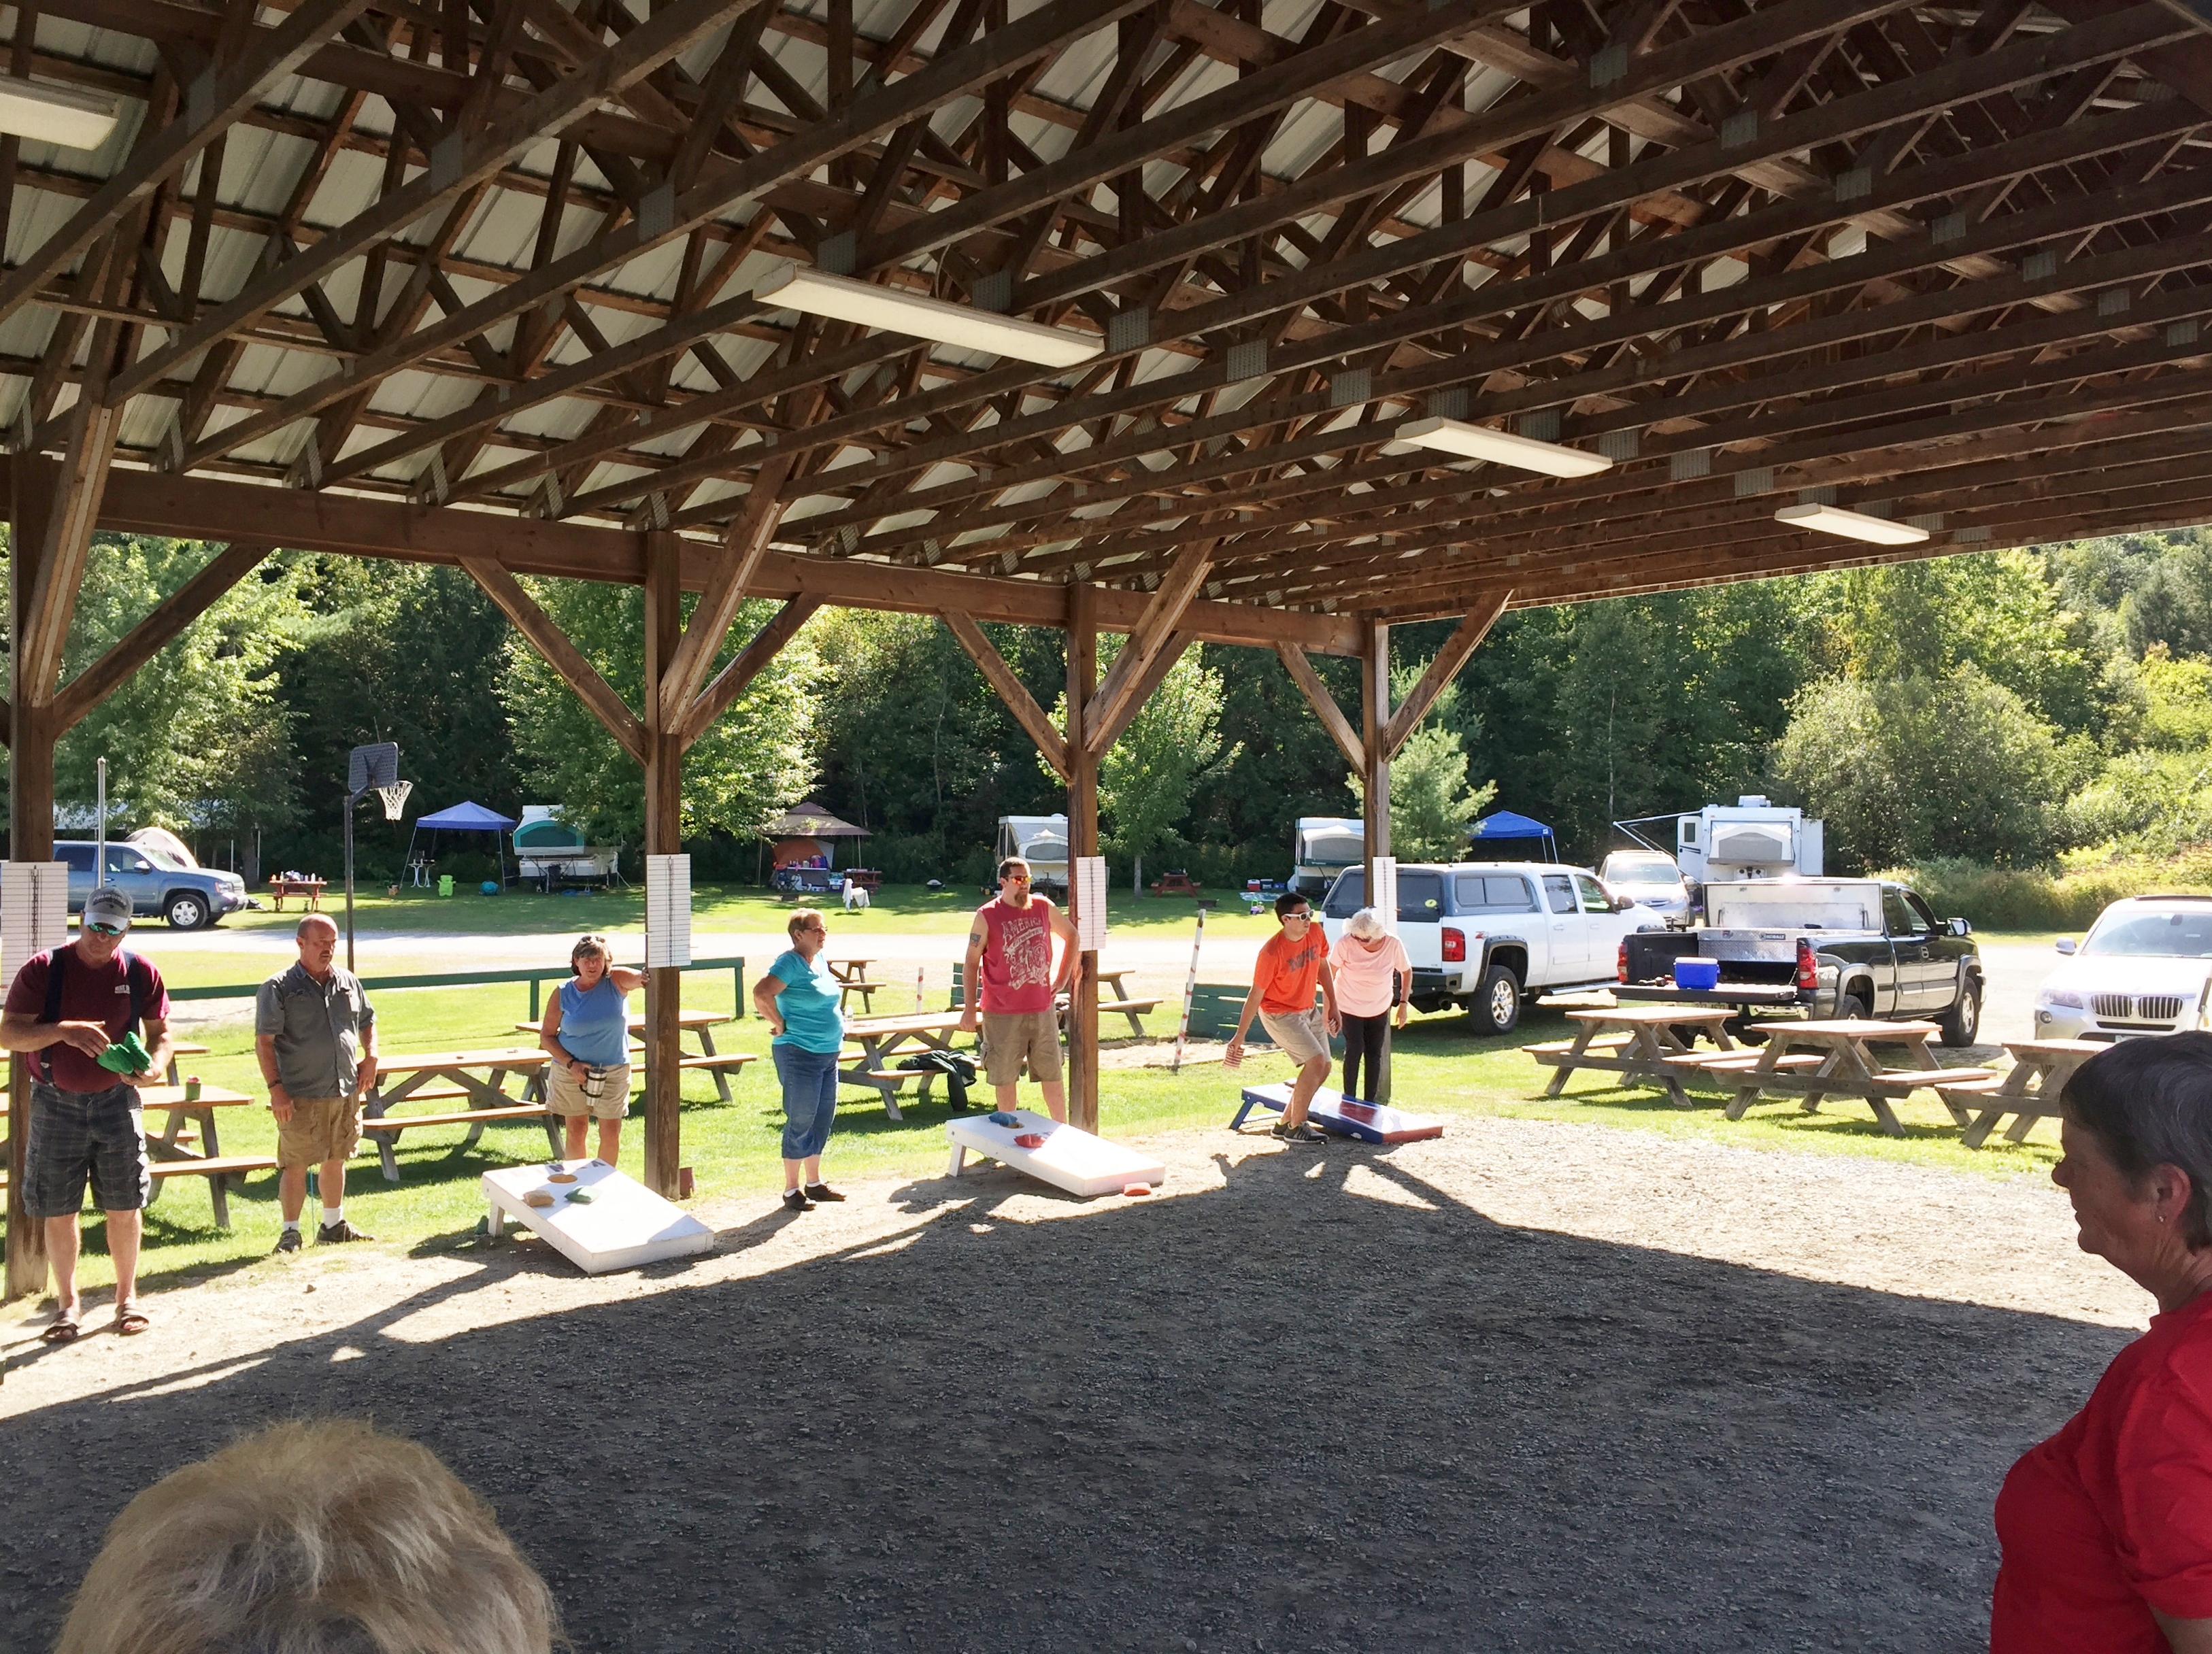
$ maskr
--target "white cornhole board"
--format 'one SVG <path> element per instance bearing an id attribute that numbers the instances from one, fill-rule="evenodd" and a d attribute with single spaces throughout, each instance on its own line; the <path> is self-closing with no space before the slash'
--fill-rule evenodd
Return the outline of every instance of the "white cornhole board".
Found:
<path id="1" fill-rule="evenodd" d="M 483 1173 L 481 1186 L 489 1206 L 489 1231 L 495 1237 L 509 1216 L 526 1225 L 589 1274 L 626 1268 L 662 1260 L 707 1252 L 714 1246 L 714 1231 L 708 1225 L 599 1160 L 586 1159 L 561 1163 L 578 1180 L 573 1183 L 550 1183 L 551 1163 L 543 1162 Z M 525 1197 L 540 1189 L 555 1198 L 551 1207 L 532 1207 Z M 565 1197 L 573 1189 L 588 1190 L 592 1198 L 588 1203 L 576 1204 Z"/>
<path id="2" fill-rule="evenodd" d="M 1133 1183 L 1157 1185 L 1165 1179 L 1164 1164 L 1047 1116 L 1020 1110 L 1018 1127 L 994 1124 L 987 1116 L 949 1122 L 946 1133 L 951 1146 L 948 1176 L 959 1177 L 968 1152 L 978 1153 L 1083 1197 L 1119 1192 Z M 1042 1134 L 1046 1142 L 1033 1150 L 1015 1145 L 1016 1135 Z"/>

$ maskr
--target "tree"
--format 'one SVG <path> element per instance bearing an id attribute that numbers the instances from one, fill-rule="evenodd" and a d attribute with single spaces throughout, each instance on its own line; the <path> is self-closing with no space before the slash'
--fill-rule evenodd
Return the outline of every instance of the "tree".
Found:
<path id="1" fill-rule="evenodd" d="M 312 634 L 313 623 L 299 607 L 297 566 L 280 558 L 253 570 L 62 739 L 56 752 L 56 795 L 61 800 L 90 805 L 95 795 L 95 762 L 107 758 L 109 807 L 132 826 L 161 824 L 186 835 L 235 834 L 289 821 L 296 806 L 296 788 L 289 720 L 275 693 L 278 666 Z M 91 664 L 207 563 L 216 549 L 202 542 L 100 532 L 94 537 L 64 654 L 64 682 Z"/>
<path id="2" fill-rule="evenodd" d="M 684 763 L 682 830 L 687 837 L 714 831 L 745 835 L 806 794 L 816 774 L 812 714 L 820 667 L 805 629 L 689 751 Z M 558 801 L 564 817 L 601 843 L 637 842 L 643 836 L 643 772 L 551 668 L 518 635 L 507 645 L 507 678 L 500 687 L 526 780 Z M 578 581 L 533 581 L 533 595 L 615 690 L 634 708 L 642 704 L 643 593 L 638 588 Z M 718 669 L 780 606 L 771 600 L 746 602 L 715 658 Z"/>
<path id="3" fill-rule="evenodd" d="M 1967 664 L 1942 677 L 1919 675 L 1875 684 L 1841 676 L 1811 684 L 1793 702 L 1791 722 L 1777 751 L 1777 773 L 1812 815 L 1825 819 L 1830 857 L 1843 866 L 1868 869 L 1907 865 L 1932 855 L 1965 856 L 2014 866 L 2039 860 L 2047 843 L 2051 801 L 2062 792 L 2068 763 L 2047 725 L 2014 692 Z"/>
<path id="4" fill-rule="evenodd" d="M 1468 755 L 1455 723 L 1458 709 L 1459 685 L 1454 683 L 1439 696 L 1425 721 L 1393 759 L 1389 768 L 1391 844 L 1394 854 L 1405 860 L 1445 860 L 1455 859 L 1468 839 L 1469 824 L 1487 806 L 1498 790 L 1492 782 L 1470 790 L 1467 785 Z M 1418 680 L 1420 668 L 1410 666 L 1394 673 L 1393 701 L 1401 701 Z M 1346 778 L 1352 791 L 1364 803 L 1364 779 L 1355 772 Z"/>
<path id="5" fill-rule="evenodd" d="M 1224 756 L 1219 727 L 1222 678 L 1204 664 L 1202 646 L 1193 645 L 1181 656 L 1099 762 L 1097 791 L 1106 849 L 1132 860 L 1133 889 L 1141 894 L 1144 855 L 1170 839 L 1186 818 L 1194 787 L 1207 772 L 1235 763 L 1242 746 L 1233 746 Z M 1117 657 L 1125 640 L 1111 634 L 1099 638 L 1097 668 L 1102 679 Z M 1064 690 L 1054 703 L 1053 718 L 1060 728 L 1066 728 L 1066 697 Z M 1039 769 L 1056 780 L 1056 774 L 1039 757 Z"/>

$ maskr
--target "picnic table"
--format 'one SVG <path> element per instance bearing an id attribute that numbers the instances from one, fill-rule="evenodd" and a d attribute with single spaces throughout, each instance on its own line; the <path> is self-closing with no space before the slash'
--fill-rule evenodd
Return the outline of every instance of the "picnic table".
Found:
<path id="1" fill-rule="evenodd" d="M 891 1067 L 891 1058 L 911 1042 L 924 1049 L 951 1050 L 953 1035 L 960 1031 L 963 1014 L 957 1012 L 850 1019 L 846 1025 L 845 1040 L 860 1047 L 860 1055 L 839 1072 L 843 1084 L 873 1087 L 882 1096 L 890 1121 L 902 1121 L 897 1098 L 898 1090 L 909 1081 L 920 1081 L 920 1097 L 926 1102 L 936 1073 L 930 1070 L 901 1070 Z"/>
<path id="2" fill-rule="evenodd" d="M 1679 1108 L 1692 1106 L 1680 1078 L 1686 1057 L 1696 1058 L 1689 1043 L 1698 1031 L 1708 1034 L 1722 1055 L 1737 1052 L 1723 1025 L 1735 1013 L 1726 1006 L 1625 1006 L 1567 1012 L 1568 1019 L 1579 1025 L 1574 1039 L 1541 1043 L 1522 1048 L 1536 1061 L 1555 1069 L 1543 1095 L 1556 1098 L 1577 1068 L 1591 1068 L 1618 1073 L 1627 1079 L 1660 1085 Z"/>
<path id="3" fill-rule="evenodd" d="M 457 1153 L 476 1145 L 485 1125 L 506 1120 L 536 1119 L 544 1126 L 550 1153 L 557 1158 L 562 1150 L 556 1120 L 547 1107 L 543 1073 L 551 1059 L 538 1047 L 511 1046 L 471 1050 L 393 1055 L 380 1058 L 376 1080 L 364 1100 L 362 1130 L 376 1140 L 386 1181 L 400 1181 L 393 1145 L 401 1131 L 431 1126 L 467 1125 L 470 1128 Z M 395 1116 L 388 1111 L 403 1102 L 465 1099 L 467 1106 L 457 1111 Z M 521 1090 L 510 1094 L 506 1085 L 510 1075 L 522 1077 Z"/>
<path id="4" fill-rule="evenodd" d="M 319 910 L 319 896 L 327 886 L 327 880 L 319 878 L 291 879 L 273 875 L 267 880 L 273 897 L 273 905 L 276 911 L 283 911 L 285 899 L 289 897 L 304 898 L 309 910 Z"/>
<path id="5" fill-rule="evenodd" d="M 1890 1105 L 1917 1090 L 1986 1077 L 1991 1072 L 1984 1068 L 1945 1069 L 1937 1066 L 1927 1043 L 1942 1031 L 1932 1022 L 1847 1019 L 1771 1022 L 1761 1026 L 1768 1039 L 1754 1061 L 1730 1062 L 1709 1058 L 1697 1064 L 1719 1080 L 1734 1082 L 1736 1089 L 1726 1111 L 1729 1120 L 1740 1119 L 1753 1102 L 1768 1094 L 1798 1098 L 1803 1112 L 1813 1113 L 1826 1097 L 1849 1097 L 1865 1101 L 1885 1133 L 1901 1138 L 1905 1131 Z M 1875 1047 L 1902 1046 L 1913 1067 L 1893 1068 L 1878 1065 Z"/>
<path id="6" fill-rule="evenodd" d="M 1094 980 L 1112 986 L 1112 998 L 1101 997 L 1097 1006 L 1101 1018 L 1115 1013 L 1127 1016 L 1135 1037 L 1143 1037 L 1144 1031 L 1139 1016 L 1158 1008 L 1162 1002 L 1159 999 L 1143 1000 L 1133 998 L 1127 990 L 1126 978 L 1133 972 L 1127 968 L 1102 968 L 1094 971 Z M 950 1006 L 957 1009 L 964 1003 L 963 963 L 955 963 Z M 1055 997 L 1054 1006 L 1064 1020 L 1073 999 L 1064 992 Z"/>
<path id="7" fill-rule="evenodd" d="M 2017 1116 L 2003 1135 L 2014 1145 L 2022 1142 L 2039 1119 L 2059 1116 L 2058 1096 L 2073 1073 L 2091 1057 L 2112 1048 L 2104 1042 L 2060 1040 L 2005 1042 L 2005 1048 L 2014 1059 L 2013 1067 L 2002 1074 L 1939 1082 L 1935 1088 L 1962 1128 L 1965 1146 L 1979 1147 L 2006 1114 Z"/>
<path id="8" fill-rule="evenodd" d="M 873 960 L 863 958 L 851 958 L 843 959 L 826 961 L 827 969 L 841 986 L 840 1004 L 841 1012 L 849 1002 L 850 997 L 856 993 L 863 997 L 864 1014 L 872 1014 L 872 994 L 888 985 L 870 981 L 866 972 Z"/>
<path id="9" fill-rule="evenodd" d="M 1201 892 L 1203 886 L 1189 876 L 1186 871 L 1179 870 L 1164 873 L 1151 885 L 1152 893 L 1157 897 L 1178 895 L 1195 897 Z"/>
<path id="10" fill-rule="evenodd" d="M 732 1101 L 726 1078 L 729 1070 L 738 1069 L 757 1060 L 755 1054 L 717 1051 L 710 1029 L 734 1019 L 728 1015 L 706 1010 L 686 1010 L 678 1013 L 679 1031 L 696 1035 L 700 1047 L 699 1054 L 680 1058 L 680 1069 L 707 1071 L 714 1080 L 720 1102 Z M 630 1014 L 626 1020 L 634 1053 L 643 1050 L 638 1037 L 644 1031 L 647 1019 L 641 1014 Z M 513 1026 L 519 1032 L 538 1034 L 542 1028 L 540 1023 L 518 1020 Z"/>
<path id="11" fill-rule="evenodd" d="M 215 1218 L 222 1229 L 230 1228 L 228 1201 L 231 1184 L 249 1171 L 272 1169 L 276 1163 L 272 1156 L 222 1156 L 220 1148 L 216 1110 L 252 1106 L 256 1099 L 239 1092 L 203 1085 L 197 1097 L 188 1097 L 182 1084 L 139 1088 L 143 1116 L 167 1113 L 167 1125 L 157 1134 L 149 1128 L 146 1140 L 154 1177 L 148 1202 L 156 1200 L 167 1181 L 177 1176 L 196 1175 L 208 1177 Z"/>

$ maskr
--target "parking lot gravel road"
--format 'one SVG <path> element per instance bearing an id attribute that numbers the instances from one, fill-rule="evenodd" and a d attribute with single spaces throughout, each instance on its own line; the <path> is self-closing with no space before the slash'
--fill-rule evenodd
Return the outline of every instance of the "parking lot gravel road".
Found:
<path id="1" fill-rule="evenodd" d="M 684 1264 L 586 1280 L 537 1242 L 450 1240 L 265 1262 L 149 1300 L 155 1332 L 120 1341 L 97 1305 L 76 1345 L 39 1348 L 33 1325 L 6 1327 L 0 1483 L 21 1490 L 0 1593 L 12 1645 L 46 1647 L 107 1523 L 139 1487 L 258 1422 L 309 1412 L 364 1414 L 427 1441 L 481 1493 L 551 1582 L 580 1651 L 1407 1650 L 1969 1651 L 1985 1648 L 1993 1495 L 2012 1459 L 2063 1421 L 2144 1319 L 2148 1300 L 2075 1246 L 2064 1199 L 2040 1177 L 2007 1181 L 1857 1158 L 1790 1153 L 1577 1123 L 1455 1118 L 1443 1140 L 1379 1150 L 1337 1142 L 1316 1152 L 1210 1130 L 1154 1140 L 1170 1176 L 1160 1197 L 1077 1202 L 1002 1170 L 854 1189 L 851 1202 L 793 1218 L 765 1199 L 707 1206 L 719 1247 Z"/>

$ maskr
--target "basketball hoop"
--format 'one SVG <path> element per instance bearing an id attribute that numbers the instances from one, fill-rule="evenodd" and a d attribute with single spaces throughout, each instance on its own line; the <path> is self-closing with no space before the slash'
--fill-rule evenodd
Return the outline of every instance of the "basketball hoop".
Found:
<path id="1" fill-rule="evenodd" d="M 381 800 L 385 818 L 391 823 L 402 819 L 405 801 L 411 788 L 411 781 L 402 780 L 392 784 L 378 787 L 374 789 Z"/>

